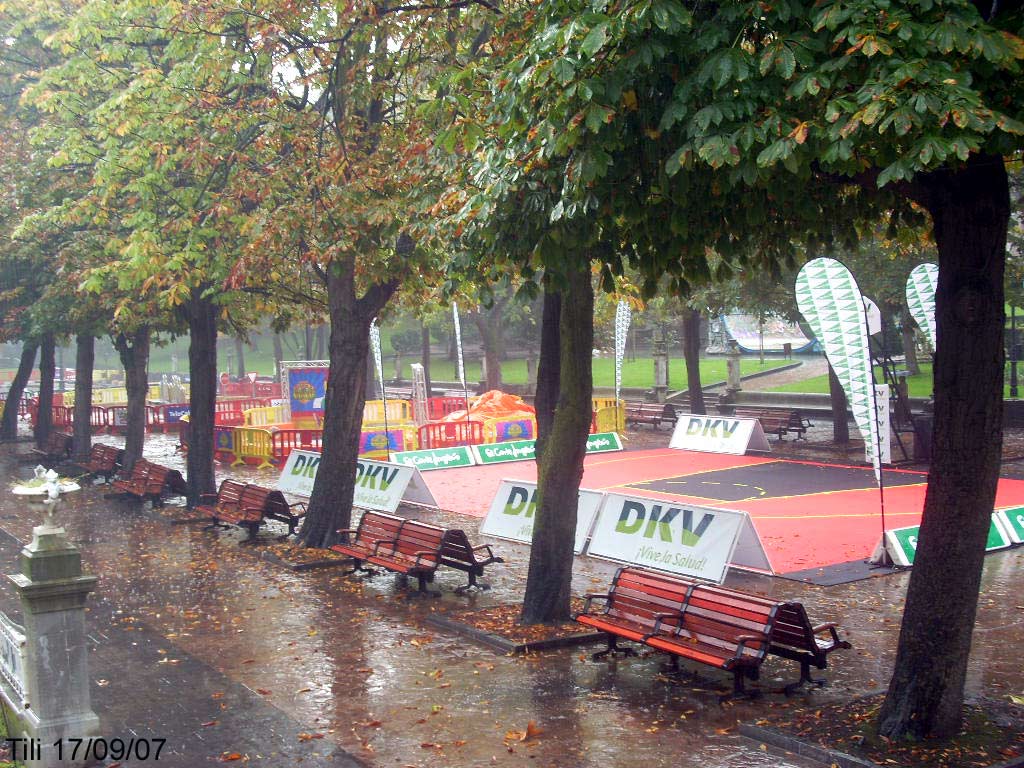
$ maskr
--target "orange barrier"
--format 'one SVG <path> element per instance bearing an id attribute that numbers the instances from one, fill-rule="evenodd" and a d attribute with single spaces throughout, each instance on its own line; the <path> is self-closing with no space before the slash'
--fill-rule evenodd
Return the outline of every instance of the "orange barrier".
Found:
<path id="1" fill-rule="evenodd" d="M 466 399 L 463 397 L 432 397 L 427 400 L 428 412 L 428 416 L 430 420 L 436 420 L 441 419 L 455 411 L 464 410 L 466 406 Z"/>
<path id="2" fill-rule="evenodd" d="M 272 453 L 274 463 L 280 465 L 285 461 L 293 450 L 307 450 L 320 451 L 322 447 L 322 430 L 304 429 L 281 429 L 273 432 L 271 436 Z"/>
<path id="3" fill-rule="evenodd" d="M 442 422 L 425 424 L 419 428 L 419 449 L 429 449 L 480 444 L 484 442 L 484 424 L 478 421 L 461 421 L 457 422 Z"/>

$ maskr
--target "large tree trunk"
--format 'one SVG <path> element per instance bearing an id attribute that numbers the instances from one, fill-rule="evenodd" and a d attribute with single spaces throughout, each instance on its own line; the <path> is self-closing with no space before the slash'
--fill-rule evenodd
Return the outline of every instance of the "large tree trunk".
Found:
<path id="1" fill-rule="evenodd" d="M 91 410 L 93 383 L 93 373 L 95 358 L 95 338 L 90 332 L 76 335 L 76 371 L 74 408 L 73 459 L 80 464 L 88 461 L 91 447 Z"/>
<path id="2" fill-rule="evenodd" d="M 540 347 L 534 403 L 538 428 L 535 453 L 538 466 L 552 428 L 560 387 L 560 330 L 562 295 L 551 286 L 545 286 L 540 333 Z"/>
<path id="3" fill-rule="evenodd" d="M 914 326 L 908 311 L 905 309 L 901 309 L 900 314 L 900 328 L 902 349 L 905 361 L 905 366 L 910 375 L 918 375 L 920 372 L 915 342 Z"/>
<path id="4" fill-rule="evenodd" d="M 39 364 L 40 378 L 37 419 L 34 428 L 34 439 L 38 448 L 43 449 L 53 429 L 53 406 L 55 363 L 55 341 L 52 333 L 46 333 L 42 338 L 40 346 L 40 360 Z"/>
<path id="5" fill-rule="evenodd" d="M 893 674 L 879 718 L 879 732 L 888 739 L 946 737 L 956 734 L 961 722 L 964 687 L 984 557 L 1001 458 L 1002 426 L 1004 294 L 1003 277 L 1010 206 L 1007 177 L 1001 156 L 973 156 L 961 171 L 942 170 L 915 180 L 919 192 L 914 198 L 931 213 L 940 266 L 936 297 L 937 346 L 934 373 L 934 424 L 932 461 L 914 565 L 910 579 Z"/>
<path id="6" fill-rule="evenodd" d="M 0 440 L 13 440 L 17 438 L 18 413 L 20 402 L 34 366 L 38 344 L 33 341 L 26 341 L 23 345 L 18 368 L 7 393 L 0 430 Z"/>
<path id="7" fill-rule="evenodd" d="M 329 270 L 327 278 L 328 303 L 330 315 L 329 370 L 325 406 L 321 460 L 299 538 L 304 546 L 323 548 L 336 541 L 336 530 L 350 526 L 357 467 L 359 444 L 367 380 L 367 366 L 363 364 L 369 354 L 369 330 L 371 323 L 397 289 L 397 282 L 372 286 L 362 298 L 357 298 L 352 264 Z"/>
<path id="8" fill-rule="evenodd" d="M 849 443 L 850 437 L 848 419 L 848 403 L 845 391 L 830 363 L 828 363 L 828 374 L 833 427 L 833 442 L 838 445 L 845 445 Z"/>
<path id="9" fill-rule="evenodd" d="M 148 389 L 148 368 L 150 345 L 150 329 L 146 325 L 130 334 L 119 334 L 113 339 L 125 372 L 125 380 L 128 399 L 124 456 L 121 464 L 129 470 L 143 454 L 145 435 L 145 408 Z"/>
<path id="10" fill-rule="evenodd" d="M 583 465 L 592 412 L 593 291 L 588 263 L 584 261 L 567 275 L 567 286 L 561 303 L 559 395 L 551 430 L 539 459 L 536 515 L 521 620 L 525 624 L 560 621 L 570 618 L 571 583 L 579 485 L 583 474 Z"/>
<path id="11" fill-rule="evenodd" d="M 707 413 L 702 388 L 700 369 L 700 343 L 701 313 L 696 309 L 687 309 L 684 316 L 683 333 L 683 344 L 684 358 L 687 376 L 689 400 L 690 404 L 689 409 L 691 413 L 703 415 Z"/>
<path id="12" fill-rule="evenodd" d="M 201 295 L 202 289 L 196 288 L 185 306 L 190 336 L 189 352 L 190 392 L 189 404 L 190 442 L 186 460 L 187 474 L 187 505 L 192 508 L 198 502 L 201 494 L 215 492 L 213 429 L 217 387 L 217 308 L 210 299 Z"/>
<path id="13" fill-rule="evenodd" d="M 284 358 L 284 348 L 281 334 L 275 332 L 273 335 L 273 350 L 275 366 L 275 378 L 279 377 L 281 373 L 281 363 Z"/>
<path id="14" fill-rule="evenodd" d="M 473 317 L 483 343 L 485 376 L 484 381 L 486 390 L 500 390 L 503 384 L 502 377 L 502 361 L 504 357 L 504 341 L 503 336 L 504 310 L 509 298 L 503 296 L 495 300 L 490 310 L 474 312 Z"/>

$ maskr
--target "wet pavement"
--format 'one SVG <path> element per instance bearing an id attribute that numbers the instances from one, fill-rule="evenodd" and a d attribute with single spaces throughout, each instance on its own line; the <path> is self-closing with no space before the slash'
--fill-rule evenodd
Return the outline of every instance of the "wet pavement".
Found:
<path id="1" fill-rule="evenodd" d="M 337 568 L 295 573 L 259 559 L 271 536 L 256 546 L 239 546 L 241 531 L 205 531 L 200 524 L 177 524 L 182 508 L 153 509 L 134 501 L 105 498 L 103 485 L 72 493 L 59 515 L 71 539 L 80 545 L 86 570 L 100 577 L 88 614 L 93 702 L 105 736 L 149 736 L 169 739 L 158 765 L 191 766 L 233 758 L 262 766 L 553 766 L 713 768 L 800 768 L 811 764 L 794 756 L 769 753 L 736 734 L 736 726 L 788 708 L 815 707 L 882 689 L 888 680 L 908 575 L 899 574 L 828 588 L 734 572 L 726 584 L 780 598 L 803 600 L 814 623 L 836 619 L 855 648 L 833 653 L 828 687 L 786 697 L 773 693 L 721 703 L 717 694 L 729 690 L 732 678 L 705 668 L 698 678 L 664 676 L 658 656 L 592 662 L 587 648 L 566 649 L 522 657 L 504 656 L 424 623 L 432 613 L 521 601 L 528 556 L 525 546 L 489 541 L 508 562 L 488 567 L 489 592 L 457 596 L 464 574 L 441 570 L 434 585 L 444 593 L 439 599 L 417 597 L 388 573 L 365 579 L 342 576 Z M 1024 672 L 1014 654 L 1002 652 L 1024 637 L 1024 610 L 1019 596 L 1024 580 L 1024 548 L 988 556 L 968 685 L 970 699 L 1024 694 Z M 17 553 L 37 523 L 10 493 L 0 496 L 0 566 L 14 573 Z M 590 558 L 576 558 L 574 594 L 603 590 L 616 566 Z M 28 444 L 0 446 L 0 473 L 11 479 L 30 476 L 32 462 L 15 460 Z M 796 678 L 796 664 L 771 657 L 762 670 L 762 688 L 771 689 Z M 172 436 L 149 436 L 146 458 L 180 468 Z M 479 520 L 413 508 L 408 515 L 464 527 L 476 541 Z M 5 582 L 0 589 L 0 608 L 17 617 L 13 590 Z M 235 472 L 271 485 L 277 476 L 248 469 Z M 536 735 L 517 740 L 532 721 Z"/>

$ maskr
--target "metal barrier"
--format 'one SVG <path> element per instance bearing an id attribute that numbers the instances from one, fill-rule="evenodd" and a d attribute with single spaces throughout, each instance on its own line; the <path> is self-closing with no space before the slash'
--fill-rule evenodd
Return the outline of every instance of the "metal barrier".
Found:
<path id="1" fill-rule="evenodd" d="M 364 427 L 371 426 L 382 426 L 385 422 L 385 412 L 388 426 L 399 426 L 413 423 L 413 415 L 411 403 L 405 400 L 367 400 L 364 406 L 362 423 Z"/>
<path id="2" fill-rule="evenodd" d="M 519 419 L 491 419 L 484 422 L 483 443 L 495 443 L 519 440 L 535 439 L 537 432 L 536 418 L 531 417 Z"/>
<path id="3" fill-rule="evenodd" d="M 389 454 L 404 451 L 417 450 L 420 444 L 417 435 L 417 429 L 411 425 L 406 425 L 387 429 L 365 429 L 361 432 L 359 452 L 360 456 L 373 459 L 388 458 Z"/>
<path id="4" fill-rule="evenodd" d="M 242 397 L 235 397 L 233 398 L 218 398 L 215 403 L 215 412 L 228 411 L 244 411 L 251 408 L 264 407 L 270 404 L 268 398 Z"/>
<path id="5" fill-rule="evenodd" d="M 420 449 L 429 449 L 480 444 L 484 442 L 484 426 L 482 422 L 476 421 L 460 421 L 456 422 L 445 422 L 425 424 L 419 428 L 418 433 Z"/>
<path id="6" fill-rule="evenodd" d="M 257 469 L 273 467 L 272 432 L 267 429 L 247 427 L 234 427 L 233 432 L 233 448 L 231 452 L 234 456 L 232 466 L 240 466 L 257 462 Z"/>
<path id="7" fill-rule="evenodd" d="M 126 431 L 128 420 L 128 409 L 127 405 L 111 405 L 105 406 L 108 417 L 107 422 L 110 433 L 120 433 Z"/>
<path id="8" fill-rule="evenodd" d="M 307 450 L 320 451 L 322 447 L 322 430 L 302 429 L 284 429 L 272 432 L 271 438 L 273 461 L 279 465 L 283 464 L 293 450 Z"/>
<path id="9" fill-rule="evenodd" d="M 430 420 L 438 420 L 454 412 L 466 409 L 466 398 L 462 397 L 432 397 L 427 400 L 428 416 Z"/>
<path id="10" fill-rule="evenodd" d="M 244 413 L 240 411 L 222 411 L 214 414 L 215 425 L 226 426 L 243 426 L 245 422 Z"/>
<path id="11" fill-rule="evenodd" d="M 90 423 L 94 434 L 101 434 L 108 431 L 110 426 L 109 417 L 106 407 L 98 405 L 92 405 L 90 411 Z"/>
<path id="12" fill-rule="evenodd" d="M 612 432 L 621 433 L 625 431 L 625 409 L 624 402 L 620 400 L 616 406 L 614 399 L 601 399 L 608 400 L 610 404 L 598 407 L 595 400 L 595 407 L 592 418 L 592 431 L 596 433 L 605 432 Z"/>
<path id="13" fill-rule="evenodd" d="M 170 404 L 146 405 L 146 415 L 147 429 L 151 431 L 159 430 L 165 433 L 170 429 L 180 429 L 182 418 L 189 413 L 190 407 L 188 403 L 168 403 Z"/>
<path id="14" fill-rule="evenodd" d="M 288 422 L 287 407 L 278 405 L 280 406 L 266 406 L 243 409 L 245 426 L 252 426 L 263 427 L 284 424 Z"/>

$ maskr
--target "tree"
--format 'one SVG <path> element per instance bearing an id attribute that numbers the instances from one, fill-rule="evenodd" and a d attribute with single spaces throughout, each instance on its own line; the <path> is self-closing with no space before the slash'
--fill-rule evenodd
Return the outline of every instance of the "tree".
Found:
<path id="1" fill-rule="evenodd" d="M 867 0 L 790 3 L 730 2 L 690 8 L 671 0 L 649 0 L 582 11 L 578 3 L 550 0 L 534 10 L 531 40 L 495 83 L 521 110 L 506 116 L 518 143 L 500 149 L 519 169 L 553 164 L 565 169 L 551 221 L 610 213 L 642 236 L 634 254 L 653 287 L 663 271 L 674 288 L 707 277 L 709 248 L 764 270 L 793 259 L 794 242 L 804 238 L 813 246 L 855 236 L 852 223 L 919 208 L 930 216 L 939 257 L 934 455 L 915 567 L 912 574 L 896 666 L 879 725 L 883 735 L 893 738 L 949 735 L 959 726 L 964 678 L 999 459 L 1001 414 L 1003 271 L 1009 204 L 1004 158 L 1021 147 L 1019 60 L 1023 57 L 1020 3 L 996 6 L 959 1 L 897 6 Z M 604 271 L 614 274 L 619 266 L 613 257 Z M 937 650 L 934 637 L 947 639 Z"/>

